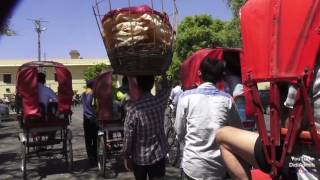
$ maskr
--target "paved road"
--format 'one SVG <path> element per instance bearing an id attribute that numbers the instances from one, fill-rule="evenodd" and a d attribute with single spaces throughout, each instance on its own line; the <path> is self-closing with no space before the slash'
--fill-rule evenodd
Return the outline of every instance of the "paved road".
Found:
<path id="1" fill-rule="evenodd" d="M 63 179 L 69 179 L 73 180 L 78 179 L 84 179 L 88 180 L 95 179 L 104 179 L 98 176 L 97 172 L 98 172 L 97 168 L 91 168 L 88 164 L 86 157 L 82 124 L 82 107 L 78 107 L 74 109 L 74 113 L 72 117 L 72 123 L 70 127 L 73 134 L 72 142 L 73 146 L 74 164 L 72 173 L 66 171 L 64 162 L 61 156 L 53 156 L 49 157 L 35 158 L 28 163 L 28 175 L 29 179 L 44 179 L 48 180 Z M 5 122 L 0 122 L 0 179 L 21 179 L 20 160 L 20 143 L 17 137 L 20 130 L 17 121 L 7 121 Z M 168 165 L 166 173 L 166 180 L 175 180 L 180 178 L 180 172 L 178 168 L 170 167 Z M 123 180 L 129 180 L 134 179 L 132 172 L 121 171 L 116 179 Z"/>

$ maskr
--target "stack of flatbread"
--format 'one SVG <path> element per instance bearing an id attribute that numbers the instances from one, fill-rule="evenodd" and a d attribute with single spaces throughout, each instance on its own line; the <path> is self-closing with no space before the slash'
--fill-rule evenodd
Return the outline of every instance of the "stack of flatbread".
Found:
<path id="1" fill-rule="evenodd" d="M 152 45 L 157 48 L 166 49 L 171 47 L 173 32 L 166 15 L 158 12 L 153 14 L 153 11 L 131 11 L 119 10 L 114 13 L 106 15 L 103 20 L 102 23 L 104 33 L 103 34 L 106 45 L 108 52 L 120 47 L 128 46 L 128 47 L 136 45 Z"/>

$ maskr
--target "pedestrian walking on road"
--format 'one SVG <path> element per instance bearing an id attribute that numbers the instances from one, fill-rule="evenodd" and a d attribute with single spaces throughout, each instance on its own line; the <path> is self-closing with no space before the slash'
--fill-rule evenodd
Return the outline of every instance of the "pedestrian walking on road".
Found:
<path id="1" fill-rule="evenodd" d="M 215 141 L 215 133 L 222 127 L 228 125 L 238 127 L 242 127 L 239 115 L 231 96 L 226 93 L 221 91 L 216 88 L 216 83 L 220 82 L 223 78 L 224 70 L 224 64 L 219 60 L 207 58 L 201 63 L 199 73 L 201 84 L 197 88 L 185 91 L 180 95 L 177 108 L 176 116 L 175 127 L 179 140 L 185 142 L 182 161 L 183 177 L 184 179 L 199 180 L 205 179 L 209 180 L 214 179 L 224 179 L 227 172 L 220 154 L 219 148 Z"/>
<path id="2" fill-rule="evenodd" d="M 170 102 L 170 105 L 171 103 L 174 107 L 175 109 L 178 103 L 179 97 L 180 95 L 183 91 L 181 87 L 181 82 L 179 81 L 177 82 L 176 83 L 174 88 L 172 88 L 169 98 Z"/>
<path id="3" fill-rule="evenodd" d="M 81 97 L 81 99 L 83 107 L 83 124 L 85 141 L 86 149 L 89 162 L 91 166 L 95 166 L 97 163 L 97 138 L 98 128 L 96 118 L 96 113 L 95 109 L 93 105 L 93 89 L 92 91 L 93 86 L 93 82 L 92 80 L 88 80 L 87 82 L 86 80 L 86 89 L 83 93 Z"/>
<path id="4" fill-rule="evenodd" d="M 165 175 L 165 159 L 167 152 L 167 140 L 164 131 L 164 112 L 167 104 L 170 91 L 169 85 L 165 77 L 163 77 L 163 81 L 162 90 L 158 92 L 156 96 L 154 96 L 150 93 L 154 83 L 154 76 L 137 76 L 136 79 L 138 88 L 141 93 L 141 97 L 127 108 L 124 129 L 125 138 L 124 139 L 124 163 L 127 170 L 133 170 L 134 175 L 137 180 L 146 180 L 148 175 L 149 180 L 159 179 L 163 179 Z"/>

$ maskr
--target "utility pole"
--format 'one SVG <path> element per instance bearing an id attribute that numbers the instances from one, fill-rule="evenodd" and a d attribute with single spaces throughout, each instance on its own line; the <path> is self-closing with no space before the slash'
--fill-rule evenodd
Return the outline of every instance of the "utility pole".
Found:
<path id="1" fill-rule="evenodd" d="M 35 27 L 35 31 L 37 32 L 38 41 L 37 45 L 38 43 L 38 61 L 41 61 L 41 40 L 40 38 L 41 32 L 46 30 L 46 29 L 44 26 L 43 28 L 41 23 L 44 22 L 48 22 L 46 21 L 42 21 L 39 19 L 31 19 L 34 23 Z"/>

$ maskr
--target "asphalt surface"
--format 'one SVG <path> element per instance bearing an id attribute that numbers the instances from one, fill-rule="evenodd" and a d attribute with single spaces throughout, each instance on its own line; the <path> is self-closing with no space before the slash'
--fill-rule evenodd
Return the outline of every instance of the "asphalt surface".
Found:
<path id="1" fill-rule="evenodd" d="M 97 167 L 90 167 L 89 163 L 87 159 L 84 141 L 82 122 L 82 110 L 81 105 L 73 109 L 74 113 L 72 116 L 72 122 L 70 126 L 73 136 L 72 140 L 73 150 L 73 170 L 70 172 L 66 170 L 65 162 L 61 155 L 51 155 L 36 157 L 27 162 L 27 169 L 28 179 L 44 179 L 49 180 L 66 179 L 70 180 L 83 179 L 89 180 L 94 179 L 106 179 L 99 176 Z M 20 142 L 18 138 L 18 135 L 21 130 L 17 121 L 13 120 L 7 121 L 0 122 L 0 180 L 5 179 L 22 179 L 20 149 Z M 173 180 L 180 179 L 180 169 L 168 165 L 166 168 L 166 180 Z M 133 173 L 121 170 L 118 176 L 113 179 L 126 180 L 134 179 Z"/>

